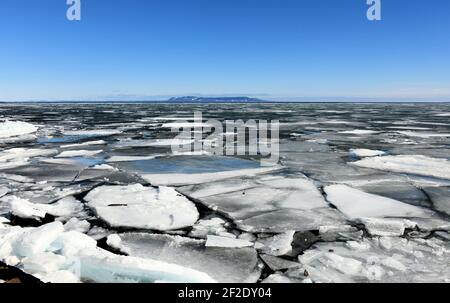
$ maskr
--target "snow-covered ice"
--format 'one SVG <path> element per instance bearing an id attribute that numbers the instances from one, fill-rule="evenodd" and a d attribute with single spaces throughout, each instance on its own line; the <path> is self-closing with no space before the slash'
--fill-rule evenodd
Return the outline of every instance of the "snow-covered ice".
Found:
<path id="1" fill-rule="evenodd" d="M 450 252 L 448 244 L 435 238 L 426 240 L 420 239 L 414 239 L 408 240 L 403 238 L 389 237 L 386 238 L 376 238 L 359 242 L 352 242 L 318 243 L 315 247 L 299 257 L 300 262 L 308 272 L 311 279 L 315 282 L 335 283 L 346 282 L 400 282 L 404 283 L 413 282 L 445 282 L 450 276 L 449 266 L 442 265 L 447 264 Z"/>
<path id="2" fill-rule="evenodd" d="M 224 237 L 211 235 L 207 235 L 207 240 L 205 246 L 208 247 L 235 248 L 250 247 L 254 247 L 254 243 L 245 240 L 229 238 L 230 237 Z"/>
<path id="3" fill-rule="evenodd" d="M 373 130 L 355 129 L 356 130 L 344 131 L 340 132 L 341 134 L 358 135 L 369 135 L 378 133 L 378 132 Z"/>
<path id="4" fill-rule="evenodd" d="M 350 154 L 363 158 L 364 157 L 368 157 L 381 156 L 386 154 L 386 152 L 377 150 L 363 149 L 351 149 L 350 152 Z"/>
<path id="5" fill-rule="evenodd" d="M 231 283 L 254 282 L 258 280 L 260 272 L 258 265 L 257 254 L 254 248 L 250 247 L 239 248 L 207 247 L 205 245 L 206 241 L 177 236 L 162 235 L 138 233 L 127 233 L 119 235 L 121 239 L 120 246 L 122 251 L 132 256 L 147 259 L 157 259 L 164 262 L 172 263 L 206 273 L 217 282 Z"/>
<path id="6" fill-rule="evenodd" d="M 249 282 L 300 283 L 323 282 L 449 282 L 450 205 L 449 201 L 450 175 L 448 136 L 450 129 L 447 114 L 450 110 L 447 104 L 286 104 L 243 104 L 239 108 L 226 104 L 127 104 L 35 104 L 29 106 L 2 104 L 0 133 L 0 261 L 34 276 L 44 282 L 58 283 L 65 282 L 217 282 L 236 283 Z M 208 128 L 208 121 L 191 119 L 193 108 L 221 121 L 231 118 L 280 120 L 279 164 L 271 167 L 260 166 L 261 156 L 218 156 L 205 151 L 173 152 L 170 146 L 212 142 L 210 134 L 195 130 L 189 135 L 175 137 L 171 127 Z M 215 139 L 236 140 L 234 131 L 224 130 Z"/>
<path id="7" fill-rule="evenodd" d="M 96 188 L 90 192 L 84 199 L 89 202 L 88 206 L 95 210 L 96 213 L 112 227 L 161 230 L 173 230 L 191 226 L 198 220 L 199 214 L 194 204 L 187 199 L 176 192 L 173 188 L 165 187 L 151 188 L 153 187 L 145 187 L 139 184 L 124 186 L 104 186 Z"/>
<path id="8" fill-rule="evenodd" d="M 420 175 L 424 176 L 428 176 L 445 179 L 450 179 L 450 161 L 446 159 L 441 159 L 418 155 L 400 155 L 396 156 L 390 156 L 366 158 L 351 164 L 361 167 L 394 172 Z"/>
<path id="9" fill-rule="evenodd" d="M 99 154 L 103 152 L 103 150 L 73 150 L 69 151 L 64 151 L 57 155 L 56 158 L 62 158 L 81 157 L 91 157 Z"/>
<path id="10" fill-rule="evenodd" d="M 0 138 L 3 138 L 16 137 L 33 133 L 35 133 L 38 129 L 37 127 L 31 124 L 26 122 L 16 121 L 3 121 L 5 122 L 0 122 Z"/>
<path id="11" fill-rule="evenodd" d="M 350 219 L 367 218 L 404 217 L 416 217 L 429 218 L 433 215 L 432 211 L 421 208 L 398 201 L 380 196 L 367 193 L 363 191 L 344 185 L 332 185 L 324 188 L 328 200 Z"/>
<path id="12" fill-rule="evenodd" d="M 270 172 L 282 169 L 282 166 L 274 166 L 272 167 L 266 167 L 247 169 L 236 170 L 219 172 L 191 174 L 143 174 L 142 177 L 149 182 L 154 185 L 165 186 L 177 186 L 197 184 L 201 184 L 207 182 L 217 181 L 236 177 L 241 176 L 245 176 L 261 174 Z"/>

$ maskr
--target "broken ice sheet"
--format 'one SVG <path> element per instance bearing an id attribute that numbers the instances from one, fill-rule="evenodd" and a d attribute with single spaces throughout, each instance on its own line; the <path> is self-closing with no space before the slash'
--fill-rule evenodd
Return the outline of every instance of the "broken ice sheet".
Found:
<path id="1" fill-rule="evenodd" d="M 20 198 L 25 199 L 33 203 L 44 204 L 50 204 L 69 196 L 77 195 L 90 189 L 97 184 L 95 183 L 88 182 L 81 184 L 71 184 L 56 182 L 51 182 L 49 183 L 45 182 L 43 183 L 36 183 L 19 186 L 17 187 L 19 190 L 14 192 L 14 195 Z"/>
<path id="2" fill-rule="evenodd" d="M 346 221 L 341 213 L 329 207 L 310 210 L 282 209 L 265 213 L 241 220 L 235 222 L 240 229 L 250 232 L 259 232 L 282 233 L 289 230 L 304 231 L 319 230 L 321 226 L 332 225 L 337 225 L 344 224 Z"/>
<path id="3" fill-rule="evenodd" d="M 433 238 L 427 240 L 419 239 L 408 240 L 403 238 L 389 237 L 385 238 L 366 239 L 362 241 L 339 242 L 331 243 L 319 243 L 299 257 L 299 261 L 305 268 L 314 282 L 336 283 L 343 282 L 398 282 L 402 283 L 421 282 L 446 282 L 450 277 L 450 267 L 442 264 L 448 264 L 450 253 L 448 242 Z"/>
<path id="4" fill-rule="evenodd" d="M 176 192 L 173 188 L 163 187 L 154 188 L 150 187 L 145 187 L 139 184 L 124 186 L 104 186 L 98 187 L 88 193 L 85 199 L 90 207 L 96 212 L 99 217 L 105 221 L 112 227 L 159 230 L 162 231 L 179 229 L 191 226 L 198 220 L 199 214 L 194 204 L 184 197 Z"/>
<path id="5" fill-rule="evenodd" d="M 37 182 L 72 182 L 78 174 L 81 171 L 89 165 L 82 165 L 79 163 L 74 162 L 63 164 L 65 163 L 47 163 L 41 162 L 39 163 L 34 163 L 30 165 L 9 169 L 4 171 L 5 173 L 19 175 L 33 179 Z"/>
<path id="6" fill-rule="evenodd" d="M 448 215 L 450 215 L 450 187 L 430 187 L 428 188 L 424 188 L 424 190 L 430 198 L 434 209 L 435 209 Z"/>
<path id="7" fill-rule="evenodd" d="M 391 199 L 367 193 L 357 189 L 355 189 L 345 185 L 332 185 L 324 188 L 328 201 L 334 205 L 350 219 L 355 219 L 365 217 L 375 217 L 379 218 L 388 217 L 414 217 L 429 218 L 433 215 L 432 211 Z"/>
<path id="8" fill-rule="evenodd" d="M 306 210 L 324 207 L 328 205 L 318 190 L 312 182 L 306 178 L 301 176 L 296 178 L 274 177 L 264 177 L 252 179 L 233 179 L 220 182 L 210 183 L 206 183 L 196 186 L 188 186 L 177 189 L 180 192 L 201 202 L 210 208 L 224 213 L 235 219 L 240 219 L 265 212 L 283 209 L 302 209 Z"/>
<path id="9" fill-rule="evenodd" d="M 91 157 L 99 154 L 103 152 L 103 150 L 72 150 L 68 151 L 64 151 L 54 157 L 59 158 L 64 158 L 83 157 Z"/>
<path id="10" fill-rule="evenodd" d="M 160 157 L 154 159 L 140 160 L 121 162 L 114 164 L 119 168 L 128 171 L 137 173 L 153 185 L 164 186 L 178 186 L 192 184 L 198 184 L 241 176 L 260 174 L 280 169 L 281 167 L 277 166 L 269 167 L 261 167 L 259 162 L 229 157 L 203 156 L 197 156 L 193 155 L 189 156 L 182 156 Z"/>
<path id="11" fill-rule="evenodd" d="M 184 237 L 176 236 L 136 233 L 120 234 L 121 242 L 121 250 L 131 256 L 152 259 L 175 264 L 200 271 L 205 273 L 218 282 L 229 283 L 256 282 L 259 277 L 259 272 L 257 256 L 255 249 L 250 247 L 242 248 L 228 248 L 206 247 L 204 240 L 196 240 Z"/>
<path id="12" fill-rule="evenodd" d="M 370 168 L 401 173 L 415 174 L 417 175 L 428 176 L 445 179 L 450 179 L 450 162 L 446 159 L 433 158 L 420 155 L 401 155 L 397 156 L 390 156 L 366 158 L 362 160 L 352 163 L 353 165 L 361 167 Z"/>
<path id="13" fill-rule="evenodd" d="M 378 150 L 362 149 L 351 149 L 349 153 L 360 158 L 367 157 L 381 156 L 386 154 L 386 152 Z"/>
<path id="14" fill-rule="evenodd" d="M 286 270 L 286 269 L 300 267 L 301 265 L 300 263 L 291 261 L 277 257 L 274 256 L 261 254 L 260 256 L 261 258 L 268 267 L 273 271 Z"/>
<path id="15" fill-rule="evenodd" d="M 38 129 L 37 127 L 29 123 L 20 121 L 10 121 L 6 120 L 8 121 L 0 122 L 0 138 L 4 138 L 17 137 L 24 135 L 29 135 L 27 134 L 35 133 Z"/>
<path id="16" fill-rule="evenodd" d="M 0 199 L 0 201 L 5 202 L 8 206 L 12 215 L 26 219 L 35 219 L 39 220 L 45 217 L 46 213 L 58 218 L 61 220 L 67 220 L 73 217 L 83 217 L 88 216 L 84 210 L 84 205 L 73 197 L 66 197 L 52 204 L 44 204 L 32 203 L 25 199 L 19 198 L 15 196 L 7 196 Z"/>
<path id="17" fill-rule="evenodd" d="M 218 217 L 214 217 L 212 218 L 199 220 L 192 228 L 189 234 L 190 237 L 201 238 L 205 238 L 209 235 L 226 236 L 236 238 L 235 234 L 230 234 L 225 227 L 226 221 Z"/>
<path id="18" fill-rule="evenodd" d="M 395 236 L 399 237 L 404 235 L 405 231 L 407 228 L 411 229 L 416 228 L 417 224 L 411 221 L 404 219 L 394 219 L 390 218 L 386 219 L 374 218 L 361 218 L 357 221 L 363 224 L 368 232 L 372 236 L 378 236 L 391 237 Z"/>
<path id="19" fill-rule="evenodd" d="M 209 235 L 208 234 L 207 239 L 205 246 L 208 247 L 235 248 L 252 247 L 253 247 L 254 243 L 245 240 L 227 237 L 219 236 Z"/>
<path id="20" fill-rule="evenodd" d="M 54 222 L 35 228 L 8 227 L 0 228 L 0 260 L 10 263 L 14 261 L 14 265 L 36 276 L 44 281 L 57 282 L 77 282 L 81 280 L 87 282 L 153 282 L 161 280 L 172 282 L 216 282 L 205 273 L 171 263 L 161 261 L 154 259 L 119 256 L 97 247 L 97 242 L 88 236 L 75 231 L 65 231 L 61 222 Z"/>
<path id="21" fill-rule="evenodd" d="M 30 164 L 30 158 L 48 156 L 58 153 L 56 150 L 48 149 L 49 150 L 43 149 L 35 149 L 15 148 L 4 150 L 0 152 L 0 169 L 3 170 L 10 169 L 23 166 Z"/>
<path id="22" fill-rule="evenodd" d="M 286 255 L 291 252 L 292 248 L 291 244 L 294 240 L 295 231 L 289 231 L 275 235 L 266 237 L 259 235 L 257 242 L 260 248 L 258 250 L 265 254 L 273 256 L 281 256 Z"/>
<path id="23" fill-rule="evenodd" d="M 318 230 L 321 224 L 327 225 L 342 222 L 343 218 L 340 213 L 330 208 L 313 182 L 302 176 L 285 177 L 281 176 L 261 176 L 253 178 L 239 178 L 207 183 L 200 185 L 182 187 L 177 190 L 211 209 L 217 211 L 234 220 L 241 229 L 252 232 L 272 232 L 276 233 L 294 230 L 298 231 L 309 230 Z"/>

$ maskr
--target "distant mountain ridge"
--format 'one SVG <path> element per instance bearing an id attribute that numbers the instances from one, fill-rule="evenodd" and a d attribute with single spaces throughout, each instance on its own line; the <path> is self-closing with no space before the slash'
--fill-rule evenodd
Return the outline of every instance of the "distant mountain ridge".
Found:
<path id="1" fill-rule="evenodd" d="M 257 98 L 246 97 L 242 96 L 230 97 L 209 97 L 187 96 L 183 96 L 181 97 L 174 97 L 169 99 L 168 101 L 171 102 L 185 102 L 208 103 L 246 103 L 263 102 L 265 101 Z"/>

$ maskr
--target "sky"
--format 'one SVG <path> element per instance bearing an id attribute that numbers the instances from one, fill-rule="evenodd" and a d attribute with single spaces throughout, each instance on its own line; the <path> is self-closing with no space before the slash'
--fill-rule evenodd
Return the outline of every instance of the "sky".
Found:
<path id="1" fill-rule="evenodd" d="M 281 101 L 450 101 L 450 0 L 382 0 L 381 21 L 368 21 L 366 14 L 368 7 L 366 0 L 81 0 L 81 21 L 70 21 L 66 18 L 67 0 L 0 0 L 0 101 L 120 101 L 163 100 L 169 97 L 187 95 L 212 96 L 248 96 Z"/>

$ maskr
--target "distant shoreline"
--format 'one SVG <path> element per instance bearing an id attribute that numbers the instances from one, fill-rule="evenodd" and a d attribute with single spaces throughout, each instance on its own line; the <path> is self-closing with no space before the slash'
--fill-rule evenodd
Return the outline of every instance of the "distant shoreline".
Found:
<path id="1" fill-rule="evenodd" d="M 77 104 L 89 105 L 104 104 L 117 104 L 115 105 L 124 104 L 188 104 L 234 104 L 238 105 L 249 104 L 450 104 L 450 101 L 266 101 L 244 102 L 210 102 L 188 101 L 170 101 L 164 100 L 166 101 L 0 101 L 1 105 L 9 104 L 13 105 L 24 104 Z"/>

